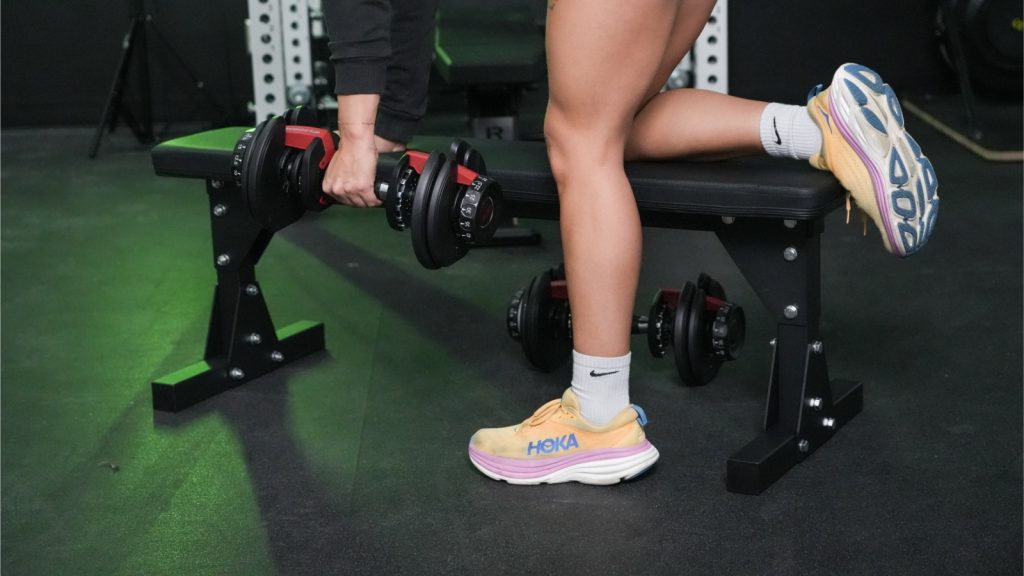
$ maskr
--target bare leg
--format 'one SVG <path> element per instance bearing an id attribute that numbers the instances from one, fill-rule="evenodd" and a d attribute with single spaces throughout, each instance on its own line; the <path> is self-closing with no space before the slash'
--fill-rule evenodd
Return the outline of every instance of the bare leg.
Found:
<path id="1" fill-rule="evenodd" d="M 709 91 L 693 89 L 680 89 L 662 93 L 653 98 L 636 117 L 626 150 L 626 159 L 662 159 L 683 158 L 714 159 L 764 153 L 759 132 L 759 121 L 767 103 L 744 99 Z"/>
<path id="2" fill-rule="evenodd" d="M 677 0 L 561 0 L 548 11 L 547 50 L 550 75 L 550 96 L 545 125 L 549 157 L 559 191 L 562 235 L 570 303 L 573 311 L 574 348 L 582 354 L 608 357 L 625 355 L 629 350 L 630 326 L 639 273 L 642 237 L 639 217 L 630 185 L 624 174 L 624 149 L 635 115 L 650 97 L 649 88 L 659 74 L 680 4 Z"/>
<path id="3" fill-rule="evenodd" d="M 764 153 L 759 134 L 760 117 L 767 103 L 744 99 L 709 91 L 690 89 L 682 89 L 659 93 L 667 78 L 686 52 L 690 50 L 704 26 L 715 4 L 715 0 L 683 0 L 678 13 L 657 74 L 648 87 L 648 95 L 644 106 L 636 116 L 627 142 L 626 159 L 666 159 L 686 157 L 707 159 Z"/>

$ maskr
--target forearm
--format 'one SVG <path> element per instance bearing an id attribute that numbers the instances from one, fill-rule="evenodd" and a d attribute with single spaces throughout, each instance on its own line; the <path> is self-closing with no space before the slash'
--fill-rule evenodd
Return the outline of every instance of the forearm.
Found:
<path id="1" fill-rule="evenodd" d="M 380 97 L 380 94 L 350 94 L 350 95 L 337 95 L 338 105 L 338 131 L 343 144 L 348 143 L 374 143 L 375 126 Z"/>

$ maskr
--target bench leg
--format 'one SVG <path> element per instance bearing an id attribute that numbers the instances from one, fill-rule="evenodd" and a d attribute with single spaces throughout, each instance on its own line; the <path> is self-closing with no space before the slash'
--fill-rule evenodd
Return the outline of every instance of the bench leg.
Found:
<path id="1" fill-rule="evenodd" d="M 824 347 L 819 334 L 820 310 L 820 235 L 823 230 L 823 221 L 736 220 L 717 229 L 718 236 L 776 321 L 777 327 L 762 433 L 730 458 L 727 465 L 727 488 L 731 491 L 749 494 L 759 494 L 821 446 L 838 430 L 861 411 L 863 404 L 862 388 L 858 382 L 830 381 Z"/>
<path id="2" fill-rule="evenodd" d="M 255 266 L 273 236 L 273 232 L 262 228 L 245 212 L 240 189 L 232 183 L 213 181 L 207 183 L 211 211 L 214 258 L 218 276 L 209 323 L 204 360 L 151 382 L 154 410 L 177 412 L 224 391 L 266 374 L 299 358 L 325 348 L 323 324 L 304 321 L 295 323 L 280 330 L 275 329 L 261 291 L 255 279 Z"/>

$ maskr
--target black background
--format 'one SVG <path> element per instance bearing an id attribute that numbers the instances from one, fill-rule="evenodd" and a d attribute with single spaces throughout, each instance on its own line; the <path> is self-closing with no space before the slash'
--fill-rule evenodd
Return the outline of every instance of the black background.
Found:
<path id="1" fill-rule="evenodd" d="M 933 30 L 937 0 L 776 0 L 731 0 L 730 5 L 730 92 L 759 99 L 799 102 L 814 83 L 827 82 L 837 65 L 854 60 L 875 68 L 900 91 L 933 90 L 947 86 L 949 76 L 937 54 Z M 69 125 L 97 123 L 111 83 L 131 13 L 131 1 L 21 2 L 10 0 L 2 4 L 2 126 Z M 249 122 L 245 103 L 251 99 L 251 73 L 245 35 L 246 2 L 242 0 L 177 0 L 168 3 L 149 0 L 144 4 L 163 33 L 234 121 Z M 210 110 L 197 105 L 196 92 L 155 35 L 150 33 L 150 58 L 156 120 L 209 120 Z M 442 8 L 454 9 L 463 0 L 442 0 Z"/>

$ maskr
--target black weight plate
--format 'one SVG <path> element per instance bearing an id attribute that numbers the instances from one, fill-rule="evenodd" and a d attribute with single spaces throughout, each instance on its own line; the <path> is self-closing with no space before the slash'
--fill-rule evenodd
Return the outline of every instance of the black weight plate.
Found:
<path id="1" fill-rule="evenodd" d="M 506 326 L 510 337 L 517 342 L 521 342 L 522 338 L 522 334 L 521 330 L 523 315 L 523 302 L 530 286 L 528 284 L 526 288 L 518 290 L 511 301 L 507 311 L 506 322 Z"/>
<path id="2" fill-rule="evenodd" d="M 476 150 L 471 148 L 468 154 L 461 163 L 462 164 L 479 174 L 486 175 L 487 171 L 486 164 L 482 155 Z"/>
<path id="3" fill-rule="evenodd" d="M 316 112 L 311 108 L 303 106 L 300 106 L 288 109 L 284 115 L 284 119 L 287 125 L 307 126 L 314 127 L 318 126 L 318 118 Z"/>
<path id="4" fill-rule="evenodd" d="M 716 314 L 712 326 L 712 350 L 716 357 L 729 361 L 737 359 L 745 341 L 745 314 L 742 307 L 727 302 Z"/>
<path id="5" fill-rule="evenodd" d="M 466 163 L 472 150 L 471 145 L 460 139 L 454 139 L 449 146 L 448 157 L 457 163 L 469 167 Z"/>
<path id="6" fill-rule="evenodd" d="M 707 274 L 702 272 L 698 277 L 697 288 L 703 290 L 706 294 L 722 300 L 727 300 L 726 293 L 722 285 Z"/>
<path id="7" fill-rule="evenodd" d="M 560 263 L 559 265 L 550 269 L 552 276 L 552 280 L 566 280 L 566 276 L 565 267 L 564 263 Z"/>
<path id="8" fill-rule="evenodd" d="M 307 210 L 322 211 L 328 207 L 331 202 L 321 203 L 320 199 L 325 196 L 323 192 L 323 179 L 326 172 L 318 166 L 325 156 L 325 150 L 321 139 L 314 139 L 302 155 L 297 182 L 302 203 Z"/>
<path id="9" fill-rule="evenodd" d="M 552 371 L 571 357 L 572 342 L 568 338 L 556 339 L 556 330 L 552 321 L 555 316 L 555 306 L 565 306 L 565 301 L 554 301 L 551 297 L 551 271 L 549 270 L 534 278 L 525 292 L 521 304 L 522 313 L 520 326 L 523 350 L 529 362 L 542 371 Z"/>
<path id="10" fill-rule="evenodd" d="M 459 139 L 454 139 L 450 145 L 449 154 L 458 164 L 462 165 L 479 174 L 486 175 L 486 167 L 482 155 L 464 141 Z"/>
<path id="11" fill-rule="evenodd" d="M 696 376 L 691 366 L 688 348 L 690 312 L 698 288 L 691 282 L 687 282 L 679 293 L 673 325 L 673 351 L 678 374 L 684 386 L 695 386 L 700 385 Z"/>
<path id="12" fill-rule="evenodd" d="M 453 224 L 453 215 L 458 197 L 457 172 L 457 164 L 450 157 L 439 172 L 430 197 L 427 219 L 427 233 L 429 250 L 434 262 L 441 268 L 453 264 L 465 256 L 468 250 L 465 241 L 458 237 Z"/>
<path id="13" fill-rule="evenodd" d="M 242 163 L 241 177 L 242 196 L 247 202 L 249 211 L 254 220 L 266 228 L 274 231 L 282 229 L 300 218 L 303 212 L 302 204 L 284 192 L 280 163 L 285 150 L 285 124 L 282 118 L 274 117 L 257 126 Z"/>
<path id="14" fill-rule="evenodd" d="M 434 187 L 439 175 L 446 162 L 446 158 L 443 153 L 436 151 L 430 154 L 425 164 L 416 187 L 412 207 L 410 227 L 414 252 L 421 265 L 428 269 L 436 269 L 440 267 L 434 259 L 429 246 L 428 225 L 428 214 Z"/>
<path id="15" fill-rule="evenodd" d="M 711 324 L 713 319 L 709 317 L 706 311 L 706 295 L 704 291 L 698 288 L 695 292 L 689 312 L 687 348 L 691 370 L 696 379 L 694 385 L 700 386 L 708 384 L 717 374 L 722 363 L 721 359 L 715 356 L 711 348 Z"/>
<path id="16" fill-rule="evenodd" d="M 395 166 L 385 194 L 382 199 L 388 224 L 393 230 L 400 231 L 406 229 L 400 213 L 400 201 L 409 199 L 411 195 L 407 188 L 411 183 L 414 187 L 414 181 L 409 180 L 410 174 L 406 172 L 409 168 L 409 159 L 408 155 L 403 155 Z"/>
<path id="17" fill-rule="evenodd" d="M 672 311 L 663 300 L 664 296 L 663 291 L 659 290 L 655 295 L 649 310 L 648 319 L 647 340 L 650 352 L 654 358 L 664 358 L 667 349 L 671 344 L 671 332 L 673 320 Z"/>

